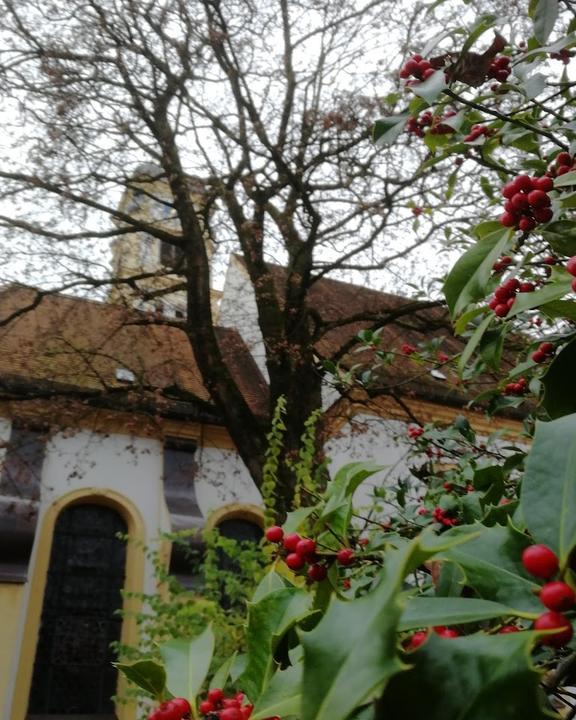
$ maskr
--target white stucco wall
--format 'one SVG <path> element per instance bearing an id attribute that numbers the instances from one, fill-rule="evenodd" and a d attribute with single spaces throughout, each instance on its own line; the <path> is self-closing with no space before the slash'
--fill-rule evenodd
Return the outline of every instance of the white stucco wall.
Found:
<path id="1" fill-rule="evenodd" d="M 262 505 L 262 498 L 247 469 L 235 450 L 209 447 L 198 447 L 197 454 L 198 470 L 195 480 L 196 497 L 203 516 L 207 518 L 210 512 L 226 504 L 233 503 L 246 503 Z"/>
<path id="2" fill-rule="evenodd" d="M 263 376 L 268 380 L 268 375 L 265 363 L 265 349 L 257 319 L 257 308 L 252 286 L 249 280 L 246 270 L 238 258 L 232 255 L 230 259 L 224 282 L 223 293 L 220 303 L 219 324 L 225 327 L 233 327 L 237 329 L 250 351 Z"/>
<path id="3" fill-rule="evenodd" d="M 359 461 L 366 461 L 385 466 L 384 470 L 369 478 L 360 485 L 355 495 L 356 506 L 370 505 L 374 487 L 393 486 L 398 479 L 409 476 L 407 456 L 411 446 L 406 438 L 406 424 L 400 421 L 380 418 L 369 414 L 355 416 L 352 422 L 344 425 L 325 445 L 326 452 L 331 459 L 330 471 L 333 476 L 344 464 Z"/>

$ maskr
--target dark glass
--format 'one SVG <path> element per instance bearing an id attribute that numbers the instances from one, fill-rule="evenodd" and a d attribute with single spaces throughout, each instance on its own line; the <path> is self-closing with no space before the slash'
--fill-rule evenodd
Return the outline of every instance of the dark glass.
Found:
<path id="1" fill-rule="evenodd" d="M 62 511 L 56 522 L 45 593 L 28 710 L 29 716 L 36 718 L 66 716 L 114 718 L 114 706 L 111 697 L 116 691 L 117 674 L 111 663 L 116 659 L 110 644 L 120 639 L 121 621 L 116 611 L 123 606 L 121 592 L 124 584 L 126 553 L 125 542 L 116 535 L 126 533 L 126 524 L 117 512 L 107 507 L 94 504 L 73 505 Z"/>

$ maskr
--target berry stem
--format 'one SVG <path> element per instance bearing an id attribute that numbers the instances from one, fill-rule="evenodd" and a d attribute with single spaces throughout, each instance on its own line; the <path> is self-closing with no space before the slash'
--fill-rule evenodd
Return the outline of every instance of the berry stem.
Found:
<path id="1" fill-rule="evenodd" d="M 523 127 L 535 133 L 546 137 L 556 145 L 565 151 L 569 151 L 569 147 L 550 132 L 525 121 L 514 117 L 510 115 L 506 115 L 476 102 L 466 99 L 449 89 L 445 89 L 444 93 L 453 99 L 467 106 L 493 116 L 503 121 Z"/>

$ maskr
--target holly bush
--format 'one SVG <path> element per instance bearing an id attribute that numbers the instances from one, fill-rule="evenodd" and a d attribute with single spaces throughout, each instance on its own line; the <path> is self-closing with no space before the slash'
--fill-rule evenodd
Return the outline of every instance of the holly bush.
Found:
<path id="1" fill-rule="evenodd" d="M 422 168 L 437 165 L 450 193 L 461 178 L 466 191 L 478 193 L 478 218 L 472 227 L 458 230 L 457 245 L 465 248 L 444 282 L 444 298 L 463 348 L 458 357 L 440 359 L 458 368 L 463 388 L 490 370 L 498 379 L 476 400 L 491 413 L 514 410 L 528 416 L 524 448 L 508 444 L 506 436 L 479 438 L 463 416 L 449 428 L 413 424 L 408 430 L 417 460 L 412 477 L 395 488 L 395 512 L 385 518 L 376 507 L 359 513 L 353 504 L 356 488 L 380 469 L 366 462 L 341 467 L 323 492 L 308 487 L 305 502 L 267 531 L 270 567 L 247 606 L 245 652 L 227 659 L 214 675 L 209 672 L 214 641 L 210 627 L 194 638 L 159 648 L 163 661 L 140 669 L 140 682 L 163 704 L 150 715 L 156 720 L 173 720 L 187 715 L 223 720 L 290 718 L 298 720 L 390 720 L 411 718 L 485 720 L 556 718 L 558 709 L 573 718 L 576 643 L 573 638 L 576 579 L 576 394 L 571 376 L 576 350 L 576 219 L 576 124 L 573 119 L 575 81 L 570 78 L 569 63 L 576 41 L 576 20 L 571 3 L 531 0 L 526 18 L 480 17 L 472 27 L 448 29 L 406 59 L 398 72 L 410 99 L 404 111 L 375 124 L 375 142 L 392 143 L 403 137 L 422 145 Z M 505 38 L 520 26 L 528 35 L 517 43 Z M 183 711 L 170 703 L 175 696 L 185 698 L 192 707 Z"/>

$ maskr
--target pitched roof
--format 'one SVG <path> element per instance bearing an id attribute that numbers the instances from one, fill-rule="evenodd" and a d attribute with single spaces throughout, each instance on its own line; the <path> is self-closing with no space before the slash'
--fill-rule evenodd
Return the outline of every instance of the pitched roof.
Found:
<path id="1" fill-rule="evenodd" d="M 383 365 L 372 378 L 372 382 L 395 392 L 451 405 L 462 406 L 484 391 L 493 388 L 499 379 L 487 371 L 463 387 L 454 362 L 437 362 L 436 352 L 443 352 L 451 358 L 462 353 L 467 341 L 454 335 L 447 309 L 441 306 L 429 307 L 396 319 L 384 325 L 379 333 L 380 342 L 379 349 L 396 354 L 390 364 Z M 358 352 L 360 342 L 356 339 L 359 332 L 372 326 L 374 322 L 358 319 L 362 314 L 380 314 L 385 319 L 386 315 L 415 303 L 414 299 L 324 277 L 314 282 L 308 292 L 308 303 L 325 323 L 342 323 L 328 330 L 314 345 L 322 359 L 331 359 L 344 348 L 341 360 L 343 366 L 349 368 L 353 365 L 370 368 L 374 365 L 374 352 Z M 282 303 L 287 277 L 287 268 L 269 263 L 268 268 L 274 279 L 278 297 Z M 433 348 L 428 362 L 402 354 L 401 346 L 405 343 L 416 347 Z M 509 351 L 502 359 L 502 366 L 509 369 L 515 364 Z M 349 322 L 343 322 L 348 318 L 357 318 Z"/>
<path id="2" fill-rule="evenodd" d="M 160 389 L 175 397 L 182 393 L 189 400 L 210 407 L 211 402 L 186 335 L 179 328 L 157 324 L 134 324 L 150 315 L 121 306 L 58 294 L 47 294 L 39 304 L 0 328 L 0 375 L 83 390 L 106 393 L 125 388 L 152 393 Z M 222 351 L 239 386 L 252 410 L 261 417 L 267 413 L 267 387 L 245 344 L 233 328 L 216 328 Z M 0 322 L 33 302 L 37 295 L 35 289 L 14 285 L 0 290 Z"/>

